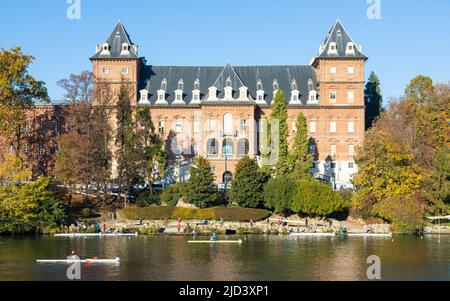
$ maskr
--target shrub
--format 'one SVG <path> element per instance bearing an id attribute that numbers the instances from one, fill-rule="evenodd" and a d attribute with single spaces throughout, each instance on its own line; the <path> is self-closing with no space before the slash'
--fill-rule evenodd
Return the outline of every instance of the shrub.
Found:
<path id="1" fill-rule="evenodd" d="M 248 221 L 252 219 L 256 221 L 262 220 L 268 218 L 271 214 L 271 212 L 266 210 L 260 209 L 234 208 L 217 207 L 205 209 L 196 209 L 172 207 L 148 207 L 144 208 L 130 208 L 122 209 L 120 213 L 123 218 L 134 220 L 144 219 L 149 220 L 174 219 L 180 218 L 186 220 L 195 219 L 199 220 L 203 219 L 210 220 L 220 220 L 221 218 L 225 221 Z"/>
<path id="2" fill-rule="evenodd" d="M 147 207 L 153 205 L 159 205 L 161 202 L 161 192 L 157 191 L 143 190 L 145 191 L 140 192 L 138 196 L 136 201 L 136 205 L 139 207 Z"/>
<path id="3" fill-rule="evenodd" d="M 91 214 L 91 210 L 88 208 L 83 208 L 81 212 L 81 215 L 86 218 L 90 216 Z"/>
<path id="4" fill-rule="evenodd" d="M 280 213 L 289 211 L 291 205 L 292 197 L 296 187 L 296 181 L 292 177 L 288 176 L 282 176 L 270 179 L 264 188 L 264 203 L 266 207 L 270 209 L 274 209 L 275 213 Z"/>
<path id="5" fill-rule="evenodd" d="M 294 212 L 314 215 L 323 216 L 328 216 L 333 213 L 343 211 L 346 207 L 346 202 L 340 194 L 332 190 L 330 186 L 312 179 L 305 179 L 299 181 L 293 197 L 291 208 Z"/>
<path id="6" fill-rule="evenodd" d="M 217 187 L 214 182 L 215 178 L 210 163 L 206 158 L 202 157 L 198 157 L 194 159 L 192 164 L 189 170 L 190 177 L 186 185 L 186 189 L 184 195 L 187 202 L 196 206 L 200 208 L 206 208 L 213 205 L 217 202 L 218 198 Z"/>
<path id="7" fill-rule="evenodd" d="M 175 207 L 180 199 L 181 198 L 182 198 L 185 192 L 186 187 L 186 183 L 182 182 L 179 182 L 175 184 L 170 186 L 169 186 L 162 192 L 160 200 L 168 206 Z"/>

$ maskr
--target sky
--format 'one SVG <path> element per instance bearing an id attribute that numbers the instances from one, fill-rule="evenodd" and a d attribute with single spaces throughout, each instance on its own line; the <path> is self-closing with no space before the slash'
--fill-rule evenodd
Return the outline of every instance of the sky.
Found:
<path id="1" fill-rule="evenodd" d="M 63 90 L 56 85 L 57 81 L 84 70 L 91 70 L 90 57 L 95 53 L 95 45 L 103 43 L 119 20 L 123 22 L 133 42 L 139 45 L 139 54 L 147 58 L 147 63 L 153 65 L 236 65 L 309 64 L 311 57 L 317 55 L 320 45 L 337 19 L 341 21 L 355 42 L 362 45 L 363 51 L 369 58 L 366 67 L 366 79 L 372 70 L 379 76 L 385 101 L 400 96 L 408 83 L 414 76 L 421 74 L 431 76 L 436 83 L 450 81 L 450 0 L 294 0 L 168 0 L 160 1 L 152 0 L 2 0 L 0 23 L 0 49 L 21 46 L 25 53 L 33 55 L 36 59 L 30 70 L 32 75 L 46 83 L 52 101 L 62 100 Z M 68 18 L 67 10 L 80 1 L 80 18 L 71 10 Z M 381 10 L 372 10 L 369 19 L 367 9 L 375 8 L 379 1 Z"/>

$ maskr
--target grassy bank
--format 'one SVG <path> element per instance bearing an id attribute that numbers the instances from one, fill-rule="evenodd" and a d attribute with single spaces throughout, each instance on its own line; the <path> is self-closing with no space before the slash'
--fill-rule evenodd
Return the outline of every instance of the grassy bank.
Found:
<path id="1" fill-rule="evenodd" d="M 270 211 L 261 209 L 235 208 L 216 207 L 205 209 L 177 208 L 179 207 L 149 207 L 145 208 L 128 208 L 120 210 L 120 215 L 124 218 L 134 220 L 142 219 L 147 220 L 178 219 L 188 220 L 195 219 L 200 220 L 204 219 L 209 220 L 218 220 L 223 219 L 224 221 L 237 222 L 246 222 L 252 219 L 256 222 L 267 218 L 271 215 Z"/>

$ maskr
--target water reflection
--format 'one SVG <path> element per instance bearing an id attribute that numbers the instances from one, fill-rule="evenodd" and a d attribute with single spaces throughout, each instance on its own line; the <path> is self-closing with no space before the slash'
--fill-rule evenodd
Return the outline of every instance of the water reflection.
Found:
<path id="1" fill-rule="evenodd" d="M 63 259 L 74 249 L 80 257 L 121 258 L 120 266 L 96 265 L 82 266 L 82 280 L 256 280 L 366 280 L 367 256 L 378 255 L 381 259 L 383 280 L 450 280 L 450 236 L 441 236 L 439 244 L 437 236 L 428 236 L 423 239 L 405 236 L 396 236 L 392 239 L 388 238 L 334 238 L 249 235 L 238 237 L 244 240 L 243 245 L 219 245 L 201 244 L 191 245 L 186 242 L 191 238 L 168 236 L 114 237 L 106 238 L 58 238 L 45 236 L 35 237 L 0 237 L 0 280 L 65 280 L 67 266 L 55 264 L 45 265 L 35 263 L 36 259 Z M 223 239 L 238 239 L 235 237 L 223 237 Z"/>

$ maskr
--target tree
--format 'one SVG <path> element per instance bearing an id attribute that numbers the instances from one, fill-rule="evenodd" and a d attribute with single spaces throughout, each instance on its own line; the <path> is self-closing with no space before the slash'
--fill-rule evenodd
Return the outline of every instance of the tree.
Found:
<path id="1" fill-rule="evenodd" d="M 116 143 L 117 149 L 115 156 L 117 161 L 117 179 L 121 191 L 125 193 L 125 208 L 127 203 L 127 199 L 134 185 L 142 183 L 142 176 L 140 172 L 139 160 L 140 146 L 137 145 L 137 137 L 135 131 L 135 123 L 133 120 L 129 87 L 125 82 L 122 82 L 119 91 L 118 96 L 116 120 L 117 120 L 117 127 L 115 143 Z"/>
<path id="2" fill-rule="evenodd" d="M 26 166 L 24 162 L 20 160 L 20 158 L 16 155 L 6 155 L 4 159 L 0 161 L 0 184 L 6 182 L 14 182 L 12 183 L 24 182 L 30 179 L 32 175 L 31 169 Z"/>
<path id="3" fill-rule="evenodd" d="M 412 79 L 405 90 L 405 98 L 410 101 L 414 102 L 420 105 L 426 105 L 435 98 L 436 94 L 432 79 L 429 77 L 420 75 Z"/>
<path id="4" fill-rule="evenodd" d="M 433 170 L 425 182 L 425 196 L 429 202 L 429 205 L 427 209 L 428 213 L 434 215 L 446 215 L 449 213 L 450 197 L 450 154 L 446 152 L 442 152 L 438 156 Z"/>
<path id="5" fill-rule="evenodd" d="M 3 139 L 2 145 L 7 146 L 11 145 L 20 157 L 22 154 L 22 147 L 26 138 L 26 131 L 24 130 L 27 120 L 25 110 L 33 107 L 36 102 L 48 102 L 49 100 L 44 82 L 36 80 L 33 76 L 30 75 L 28 69 L 34 60 L 34 56 L 26 55 L 22 52 L 19 46 L 10 50 L 0 49 L 0 140 Z"/>
<path id="6" fill-rule="evenodd" d="M 299 179 L 305 178 L 310 176 L 310 170 L 312 166 L 313 157 L 310 153 L 309 148 L 309 140 L 307 128 L 307 122 L 305 116 L 301 113 L 297 116 L 296 127 L 297 130 L 295 134 L 293 143 L 293 147 L 289 154 L 288 159 L 289 172 L 294 178 Z"/>
<path id="7" fill-rule="evenodd" d="M 37 181 L 25 184 L 21 186 L 13 185 L 0 186 L 0 233 L 31 233 L 37 230 L 42 231 L 57 227 L 63 224 L 66 219 L 65 209 L 59 200 L 60 194 L 55 182 L 45 177 L 40 177 Z"/>
<path id="8" fill-rule="evenodd" d="M 317 181 L 313 179 L 301 179 L 298 183 L 293 195 L 293 201 L 292 199 L 291 209 L 293 212 L 319 216 L 330 216 L 332 213 L 341 212 L 346 208 L 346 203 L 340 194 L 336 192 L 328 185 Z"/>
<path id="9" fill-rule="evenodd" d="M 278 153 L 278 156 L 275 168 L 275 175 L 279 176 L 284 175 L 288 172 L 288 165 L 287 161 L 288 155 L 288 125 L 287 123 L 288 115 L 285 96 L 283 90 L 279 89 L 276 93 L 273 102 L 271 114 L 270 119 L 272 127 L 278 123 L 278 144 L 276 145 L 272 145 L 272 152 L 277 148 L 275 151 Z M 277 142 L 277 137 L 274 137 Z"/>
<path id="10" fill-rule="evenodd" d="M 92 107 L 93 93 L 92 76 L 90 72 L 85 71 L 78 75 L 72 74 L 69 79 L 65 79 L 58 82 L 61 87 L 66 90 L 65 99 L 67 105 L 66 132 L 58 137 L 58 150 L 56 156 L 56 162 L 55 173 L 58 180 L 70 188 L 72 194 L 77 193 L 77 186 L 84 185 L 87 192 L 95 197 L 98 203 L 105 203 L 109 198 L 105 192 L 110 181 L 111 169 L 111 153 L 110 149 L 111 135 L 111 127 L 109 121 L 109 111 L 108 107 L 109 101 L 98 97 L 98 106 Z M 109 86 L 99 82 L 98 85 L 102 85 L 102 91 L 109 91 Z"/>
<path id="11" fill-rule="evenodd" d="M 256 159 L 252 159 L 246 154 L 237 164 L 234 179 L 233 179 L 230 192 L 230 196 L 231 202 L 241 207 L 252 208 L 258 208 L 263 202 L 263 183 L 264 177 L 260 170 Z"/>
<path id="12" fill-rule="evenodd" d="M 187 202 L 201 208 L 205 208 L 211 206 L 217 202 L 218 196 L 217 190 L 216 186 L 214 182 L 215 179 L 209 162 L 206 158 L 202 157 L 196 157 L 193 162 L 189 170 L 190 177 L 186 185 L 185 190 L 185 197 Z"/>
<path id="13" fill-rule="evenodd" d="M 141 166 L 144 176 L 146 185 L 151 189 L 151 187 L 157 170 L 159 175 L 165 174 L 164 173 L 167 155 L 167 153 L 164 149 L 164 145 L 159 135 L 155 132 L 155 128 L 151 116 L 150 108 L 148 107 L 138 109 L 136 118 L 137 128 L 136 138 L 138 142 L 138 144 L 142 146 L 140 155 L 139 155 Z"/>
<path id="14" fill-rule="evenodd" d="M 381 93 L 380 82 L 376 74 L 372 71 L 366 84 L 364 92 L 366 110 L 365 111 L 365 129 L 368 130 L 373 124 L 376 119 L 381 115 L 382 111 L 382 105 L 383 99 Z"/>
<path id="15" fill-rule="evenodd" d="M 297 186 L 297 181 L 291 176 L 286 175 L 270 179 L 266 184 L 265 183 L 263 197 L 264 195 L 264 205 L 269 209 L 273 209 L 277 213 L 286 213 L 290 211 L 293 194 Z"/>

